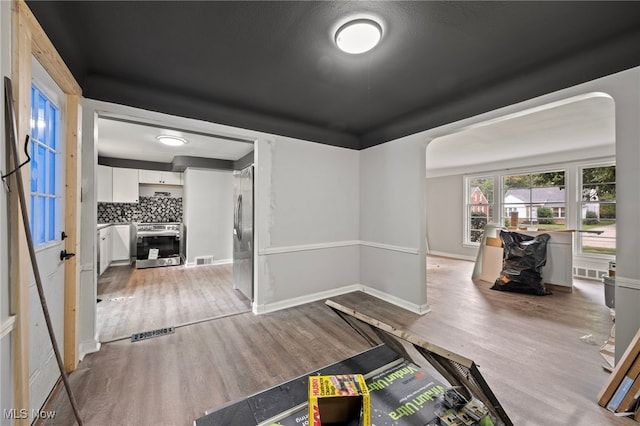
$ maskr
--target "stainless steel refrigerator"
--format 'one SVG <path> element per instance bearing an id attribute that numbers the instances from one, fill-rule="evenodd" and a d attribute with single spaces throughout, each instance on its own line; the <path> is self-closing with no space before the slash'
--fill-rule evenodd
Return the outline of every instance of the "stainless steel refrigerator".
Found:
<path id="1" fill-rule="evenodd" d="M 253 260 L 254 239 L 253 237 L 254 207 L 253 191 L 254 187 L 253 178 L 253 166 L 250 166 L 240 171 L 234 171 L 234 177 L 233 181 L 234 189 L 234 195 L 233 264 L 233 288 L 236 289 L 246 296 L 249 300 L 253 301 L 253 269 L 254 265 Z"/>

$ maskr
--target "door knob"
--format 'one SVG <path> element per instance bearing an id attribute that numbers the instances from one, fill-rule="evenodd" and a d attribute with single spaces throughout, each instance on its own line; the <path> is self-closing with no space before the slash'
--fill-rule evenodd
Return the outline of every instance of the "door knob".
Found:
<path id="1" fill-rule="evenodd" d="M 76 255 L 74 254 L 76 253 L 69 253 L 65 250 L 62 250 L 60 253 L 60 259 L 61 261 L 70 259 L 71 258 Z"/>

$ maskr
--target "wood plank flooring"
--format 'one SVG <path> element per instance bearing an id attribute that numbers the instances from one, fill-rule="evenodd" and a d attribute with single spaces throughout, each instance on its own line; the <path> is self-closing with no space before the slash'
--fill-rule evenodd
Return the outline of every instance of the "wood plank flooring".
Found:
<path id="1" fill-rule="evenodd" d="M 433 311 L 420 317 L 364 293 L 352 293 L 333 298 L 339 303 L 413 332 L 430 341 L 474 360 L 515 425 L 638 425 L 633 420 L 615 417 L 597 405 L 595 397 L 609 375 L 602 368 L 604 360 L 599 353 L 599 344 L 605 341 L 612 325 L 609 309 L 604 305 L 602 283 L 576 280 L 573 293 L 557 293 L 544 297 L 492 291 L 489 283 L 470 281 L 473 263 L 437 257 L 428 257 L 428 303 Z M 101 351 L 87 356 L 70 378 L 85 422 L 90 425 L 189 425 L 207 410 L 267 388 L 368 349 L 368 345 L 320 301 L 264 315 L 242 314 L 180 328 L 173 334 L 140 342 L 119 341 L 103 345 Z M 74 423 L 66 395 L 62 391 L 48 408 L 57 411 L 56 419 L 45 424 L 69 425 Z M 583 342 L 579 338 L 590 333 L 597 345 Z"/>
<path id="2" fill-rule="evenodd" d="M 232 288 L 232 265 L 224 265 L 188 267 L 180 266 L 136 269 L 132 266 L 111 266 L 100 276 L 97 287 L 98 298 L 103 300 L 97 304 L 97 330 L 100 341 L 105 342 L 128 337 L 135 333 L 188 323 L 218 316 L 247 312 L 251 309 L 249 300 Z"/>

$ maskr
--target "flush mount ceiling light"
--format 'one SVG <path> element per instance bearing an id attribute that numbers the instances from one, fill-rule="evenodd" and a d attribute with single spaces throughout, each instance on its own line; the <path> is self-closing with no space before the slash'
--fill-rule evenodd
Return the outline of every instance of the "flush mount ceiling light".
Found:
<path id="1" fill-rule="evenodd" d="M 186 139 L 180 137 L 169 135 L 161 135 L 156 137 L 158 141 L 166 145 L 173 146 L 179 146 L 183 145 L 187 143 Z"/>
<path id="2" fill-rule="evenodd" d="M 357 19 L 348 22 L 340 27 L 337 31 L 335 37 L 335 41 L 338 47 L 344 52 L 352 54 L 358 54 L 366 52 L 374 48 L 380 41 L 382 34 L 382 28 L 378 23 L 370 19 Z"/>

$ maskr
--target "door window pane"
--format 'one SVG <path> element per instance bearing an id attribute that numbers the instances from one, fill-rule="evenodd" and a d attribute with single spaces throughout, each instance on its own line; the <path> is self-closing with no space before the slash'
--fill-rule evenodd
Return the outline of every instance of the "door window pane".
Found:
<path id="1" fill-rule="evenodd" d="M 30 164 L 31 170 L 30 192 L 31 208 L 30 228 L 36 244 L 42 244 L 55 240 L 59 234 L 60 210 L 60 189 L 59 180 L 60 172 L 58 144 L 60 127 L 60 109 L 33 83 L 31 93 L 32 97 L 31 102 L 31 131 L 30 135 L 32 160 Z"/>

